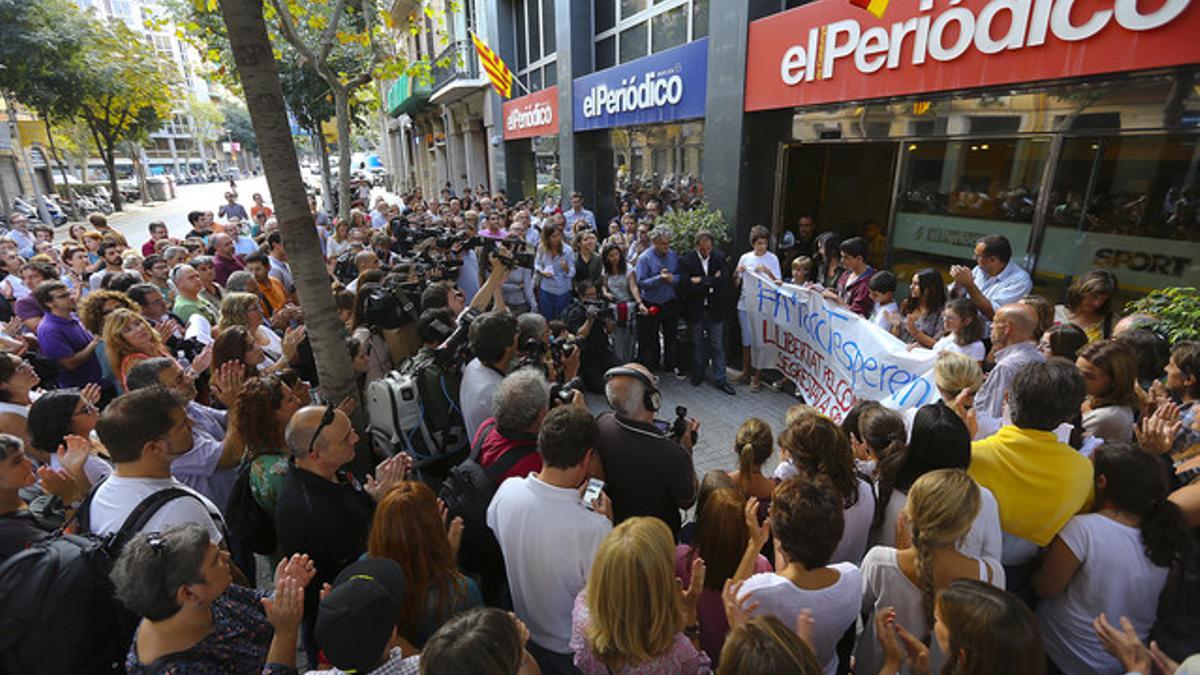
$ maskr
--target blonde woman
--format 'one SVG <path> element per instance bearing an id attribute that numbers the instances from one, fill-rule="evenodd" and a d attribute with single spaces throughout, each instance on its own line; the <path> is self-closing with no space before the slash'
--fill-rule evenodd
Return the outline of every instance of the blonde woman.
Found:
<path id="1" fill-rule="evenodd" d="M 981 507 L 980 489 L 964 470 L 942 469 L 927 473 L 915 481 L 909 491 L 906 504 L 896 525 L 896 547 L 876 546 L 868 552 L 862 563 L 863 592 L 862 605 L 877 613 L 892 609 L 897 624 L 921 640 L 928 640 L 934 624 L 933 611 L 935 594 L 956 579 L 980 580 L 1003 589 L 1005 578 L 1000 561 L 987 557 L 970 557 L 959 552 L 956 547 L 969 531 Z M 876 622 L 872 619 L 865 622 L 866 630 L 855 651 L 858 672 L 879 673 L 886 657 L 874 634 Z"/>
<path id="2" fill-rule="evenodd" d="M 264 324 L 264 317 L 259 299 L 255 294 L 240 292 L 228 292 L 221 302 L 219 320 L 213 334 L 218 335 L 224 330 L 233 326 L 243 326 L 262 350 L 270 365 L 274 363 L 284 356 L 284 347 L 281 337 Z"/>
<path id="3" fill-rule="evenodd" d="M 102 336 L 108 361 L 118 378 L 123 391 L 127 390 L 126 378 L 130 369 L 140 361 L 148 358 L 159 357 L 173 358 L 172 353 L 165 345 L 162 337 L 141 314 L 128 309 L 118 309 L 107 316 L 104 322 Z"/>
<path id="4" fill-rule="evenodd" d="M 957 352 L 943 351 L 938 354 L 934 367 L 934 382 L 942 402 L 956 412 L 967 426 L 972 439 L 981 438 L 978 422 L 972 409 L 974 396 L 983 383 L 983 373 L 978 361 L 969 356 Z M 915 415 L 919 408 L 913 407 L 903 411 L 906 428 L 911 435 Z M 993 434 L 996 429 L 991 429 L 985 435 Z"/>
<path id="5" fill-rule="evenodd" d="M 605 539 L 598 549 L 586 588 L 577 596 L 572 616 L 572 635 L 569 646 L 575 653 L 574 664 L 586 675 L 624 674 L 629 675 L 690 675 L 711 673 L 709 657 L 697 646 L 699 633 L 696 610 L 704 582 L 705 568 L 699 557 L 693 561 L 689 588 L 681 593 L 674 572 L 674 541 L 670 530 L 663 521 L 650 517 L 633 517 L 618 525 Z"/>

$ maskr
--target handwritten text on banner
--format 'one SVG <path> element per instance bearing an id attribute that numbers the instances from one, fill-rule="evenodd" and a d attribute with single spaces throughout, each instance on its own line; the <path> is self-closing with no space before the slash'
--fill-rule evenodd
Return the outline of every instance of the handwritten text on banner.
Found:
<path id="1" fill-rule="evenodd" d="M 858 399 L 878 400 L 891 407 L 899 409 L 917 407 L 937 400 L 938 394 L 931 378 L 935 355 L 927 350 L 908 351 L 904 343 L 874 324 L 846 309 L 824 299 L 818 291 L 792 285 L 778 286 L 769 279 L 751 273 L 742 291 L 752 330 L 754 367 L 778 369 L 794 382 L 807 403 L 839 423 Z"/>

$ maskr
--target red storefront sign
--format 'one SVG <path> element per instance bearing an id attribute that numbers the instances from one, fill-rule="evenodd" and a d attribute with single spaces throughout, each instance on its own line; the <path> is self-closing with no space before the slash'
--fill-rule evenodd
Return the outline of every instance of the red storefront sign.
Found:
<path id="1" fill-rule="evenodd" d="M 1037 81 L 1200 63 L 1200 0 L 891 0 L 880 19 L 845 0 L 821 0 L 753 22 L 749 27 L 745 111 L 751 111 Z"/>
<path id="2" fill-rule="evenodd" d="M 504 140 L 510 140 L 541 136 L 556 135 L 559 130 L 558 93 L 557 86 L 552 86 L 528 95 L 505 102 L 502 109 L 504 129 Z"/>

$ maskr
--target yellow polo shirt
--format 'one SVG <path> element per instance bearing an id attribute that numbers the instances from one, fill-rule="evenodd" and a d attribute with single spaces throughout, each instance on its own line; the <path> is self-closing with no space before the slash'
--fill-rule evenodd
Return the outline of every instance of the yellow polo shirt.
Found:
<path id="1" fill-rule="evenodd" d="M 1058 441 L 1052 432 L 1020 428 L 1007 424 L 991 437 L 973 443 L 969 475 L 993 493 L 998 503 L 1001 526 L 1004 532 L 1029 540 L 1041 546 L 1046 546 L 1070 518 L 1089 506 L 1093 497 L 1093 467 L 1091 461 L 1069 446 Z"/>

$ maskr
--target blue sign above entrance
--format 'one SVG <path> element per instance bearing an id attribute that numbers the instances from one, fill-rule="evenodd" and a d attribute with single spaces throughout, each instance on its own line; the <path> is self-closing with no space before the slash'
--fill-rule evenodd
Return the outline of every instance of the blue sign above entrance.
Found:
<path id="1" fill-rule="evenodd" d="M 703 117 L 705 113 L 708 37 L 693 42 L 576 79 L 573 83 L 573 125 L 576 132 L 640 124 L 649 124 Z"/>

